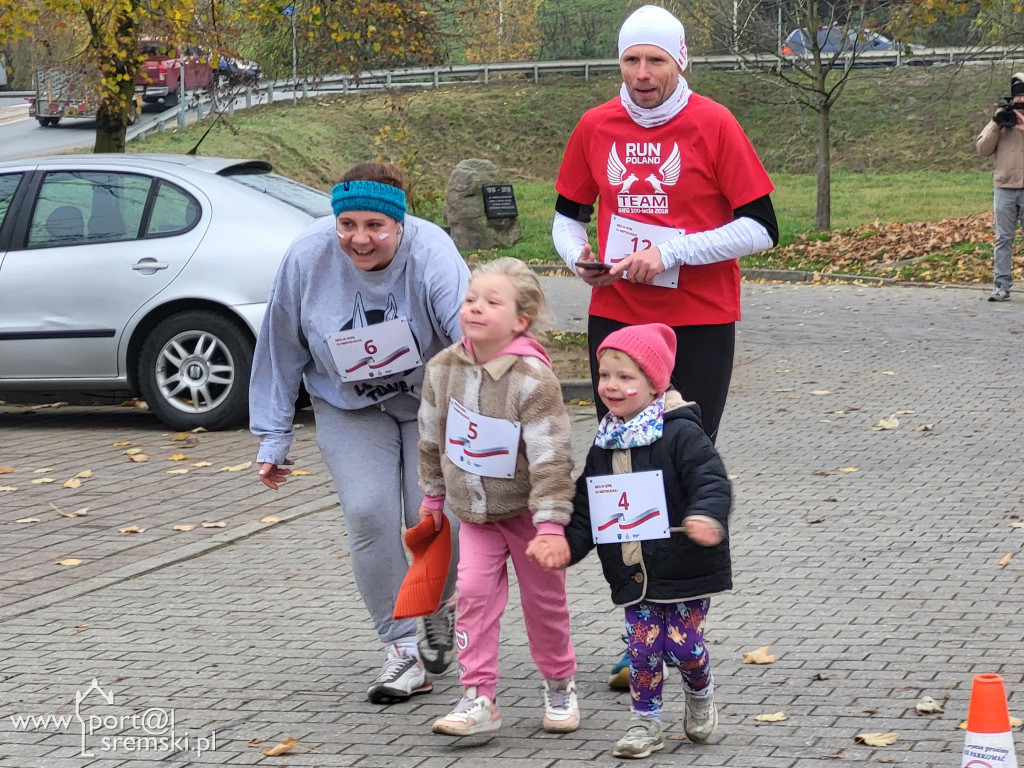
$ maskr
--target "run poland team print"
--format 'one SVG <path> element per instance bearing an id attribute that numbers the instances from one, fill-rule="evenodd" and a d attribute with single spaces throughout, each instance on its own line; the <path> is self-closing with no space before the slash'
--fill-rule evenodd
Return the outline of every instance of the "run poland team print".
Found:
<path id="1" fill-rule="evenodd" d="M 618 213 L 623 214 L 669 214 L 669 195 L 664 189 L 675 185 L 679 178 L 681 167 L 681 156 L 678 144 L 674 142 L 667 158 L 662 162 L 662 142 L 625 142 L 625 163 L 619 156 L 616 142 L 612 142 L 607 163 L 607 177 L 611 185 L 620 187 L 616 197 Z M 629 166 L 642 166 L 633 171 Z M 639 183 L 637 190 L 632 189 Z"/>

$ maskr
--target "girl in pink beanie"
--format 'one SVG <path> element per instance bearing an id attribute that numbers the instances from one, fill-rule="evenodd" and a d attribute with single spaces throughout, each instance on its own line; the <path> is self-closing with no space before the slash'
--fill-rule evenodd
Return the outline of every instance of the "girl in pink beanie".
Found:
<path id="1" fill-rule="evenodd" d="M 676 335 L 667 325 L 655 323 L 622 328 L 610 334 L 598 348 L 599 370 L 598 393 L 609 412 L 602 420 L 577 487 L 573 517 L 564 530 L 572 558 L 568 561 L 540 540 L 528 552 L 547 568 L 561 567 L 581 560 L 596 544 L 614 604 L 625 607 L 632 713 L 625 735 L 614 746 L 615 757 L 642 758 L 663 747 L 661 720 L 664 668 L 678 668 L 685 690 L 684 732 L 694 743 L 704 743 L 717 731 L 718 716 L 713 697 L 713 677 L 703 635 L 710 596 L 732 588 L 727 519 L 731 508 L 731 486 L 719 455 L 702 429 L 699 406 L 685 400 L 669 385 L 676 354 Z"/>

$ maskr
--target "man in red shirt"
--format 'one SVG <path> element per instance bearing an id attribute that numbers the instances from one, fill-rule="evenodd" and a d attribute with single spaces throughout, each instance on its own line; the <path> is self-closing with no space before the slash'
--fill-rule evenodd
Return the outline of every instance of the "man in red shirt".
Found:
<path id="1" fill-rule="evenodd" d="M 714 441 L 724 407 L 732 371 L 736 323 L 740 318 L 740 279 L 737 258 L 773 247 L 778 241 L 778 227 L 769 194 L 775 188 L 740 126 L 726 107 L 690 91 L 682 74 L 688 64 L 683 25 L 665 9 L 648 5 L 637 10 L 622 25 L 617 46 L 623 83 L 618 97 L 585 113 L 569 140 L 556 183 L 557 199 L 552 235 L 556 248 L 568 267 L 594 288 L 590 305 L 588 331 L 592 379 L 597 386 L 596 349 L 610 333 L 626 325 L 661 322 L 672 326 L 677 336 L 677 358 L 671 381 L 686 399 L 698 402 L 705 431 Z M 598 262 L 589 242 L 585 227 L 598 200 Z M 599 418 L 606 412 L 596 396 Z"/>

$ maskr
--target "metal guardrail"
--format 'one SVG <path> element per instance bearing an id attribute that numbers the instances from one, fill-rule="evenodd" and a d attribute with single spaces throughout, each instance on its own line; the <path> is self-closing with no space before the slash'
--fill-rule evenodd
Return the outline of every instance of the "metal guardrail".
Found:
<path id="1" fill-rule="evenodd" d="M 204 95 L 182 104 L 141 125 L 129 126 L 125 141 L 130 141 L 153 132 L 163 132 L 172 121 L 183 129 L 187 123 L 219 110 L 232 114 L 237 109 L 247 109 L 255 104 L 297 100 L 328 93 L 343 93 L 391 88 L 434 88 L 457 84 L 484 84 L 511 76 L 528 78 L 538 83 L 542 76 L 580 76 L 589 81 L 592 76 L 618 71 L 618 59 L 592 59 L 586 60 L 487 63 L 368 71 L 357 74 L 339 74 L 301 80 L 283 79 L 264 82 L 226 100 L 222 94 Z M 871 66 L 891 66 L 1024 61 L 1024 47 L 982 49 L 958 47 L 918 49 L 908 55 L 900 51 L 864 51 L 856 55 L 854 65 Z M 690 57 L 689 62 L 691 69 L 744 70 L 781 68 L 808 61 L 810 56 L 770 54 L 716 54 Z M 32 92 L 4 92 L 4 96 L 32 96 Z M 841 56 L 835 63 L 841 66 L 845 59 Z"/>

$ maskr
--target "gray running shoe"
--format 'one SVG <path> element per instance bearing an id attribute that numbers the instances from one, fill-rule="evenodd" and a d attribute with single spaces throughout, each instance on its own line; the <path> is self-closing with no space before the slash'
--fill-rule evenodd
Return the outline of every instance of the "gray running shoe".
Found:
<path id="1" fill-rule="evenodd" d="M 626 758 L 637 759 L 649 756 L 652 752 L 661 750 L 664 744 L 661 734 L 661 724 L 653 720 L 634 714 L 630 719 L 626 733 L 616 744 L 612 752 L 613 756 Z"/>
<path id="2" fill-rule="evenodd" d="M 433 674 L 443 674 L 452 661 L 454 648 L 455 614 L 453 600 L 441 606 L 438 611 L 423 618 L 422 633 L 419 639 L 418 645 L 421 658 L 426 669 Z"/>
<path id="3" fill-rule="evenodd" d="M 406 700 L 413 695 L 427 693 L 432 690 L 432 684 L 427 681 L 423 663 L 418 659 L 400 654 L 395 647 L 388 647 L 388 655 L 374 683 L 369 688 L 367 694 L 370 701 L 379 704 L 388 704 Z"/>
<path id="4" fill-rule="evenodd" d="M 988 297 L 988 301 L 993 302 L 1002 302 L 1010 300 L 1010 292 L 1007 288 L 995 287 Z"/>

